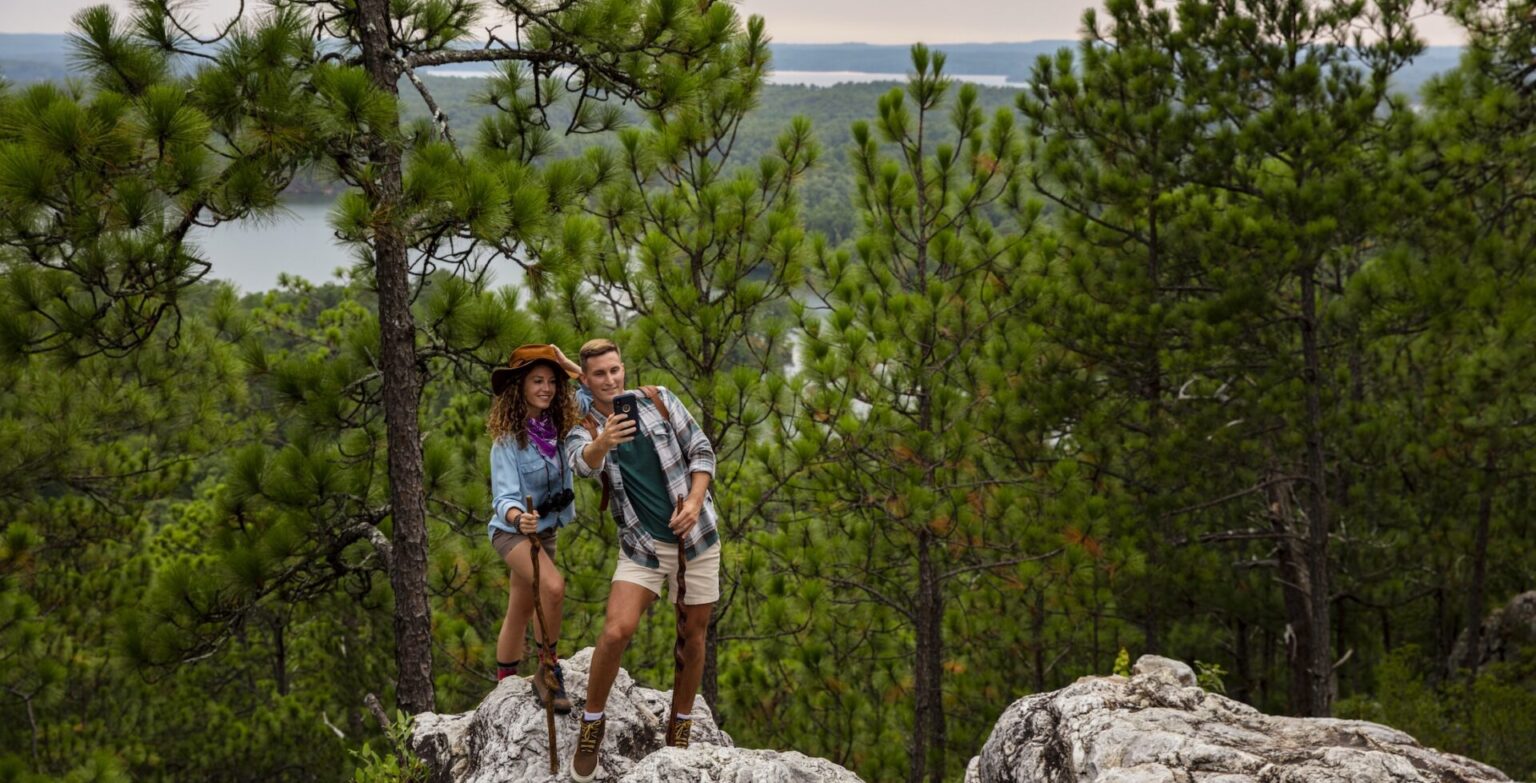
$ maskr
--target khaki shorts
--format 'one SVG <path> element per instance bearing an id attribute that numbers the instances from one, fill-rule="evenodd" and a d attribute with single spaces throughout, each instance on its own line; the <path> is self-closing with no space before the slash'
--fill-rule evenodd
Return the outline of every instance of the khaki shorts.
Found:
<path id="1" fill-rule="evenodd" d="M 663 582 L 667 587 L 669 596 L 676 596 L 677 551 L 679 545 L 654 542 L 661 568 L 650 568 L 621 555 L 611 581 L 621 581 L 641 585 L 660 598 Z M 685 584 L 686 588 L 685 605 L 715 604 L 720 596 L 720 557 L 721 543 L 718 542 L 686 563 Z"/>
<path id="2" fill-rule="evenodd" d="M 492 546 L 505 563 L 509 551 L 516 545 L 526 541 L 527 536 L 519 533 L 509 533 L 498 528 L 493 535 L 491 542 Z M 539 533 L 542 549 L 546 552 L 551 561 L 555 563 L 558 527 L 554 527 Z"/>

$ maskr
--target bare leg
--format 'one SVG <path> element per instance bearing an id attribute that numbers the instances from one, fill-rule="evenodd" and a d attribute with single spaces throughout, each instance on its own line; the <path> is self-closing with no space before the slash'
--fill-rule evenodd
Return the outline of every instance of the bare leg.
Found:
<path id="1" fill-rule="evenodd" d="M 498 636 L 496 651 L 498 662 L 513 663 L 521 661 L 524 655 L 524 639 L 529 622 L 533 612 L 533 598 L 530 584 L 509 573 L 509 593 L 507 611 Z"/>
<path id="2" fill-rule="evenodd" d="M 531 543 L 524 539 L 507 552 L 506 562 L 511 572 L 508 613 L 502 627 L 497 646 L 499 660 L 510 662 L 521 659 L 524 633 L 533 615 L 532 563 L 530 557 Z M 549 632 L 550 639 L 558 641 L 560 637 L 565 591 L 564 579 L 546 553 L 541 551 L 540 574 L 543 580 L 539 592 L 542 599 L 545 621 L 550 625 Z M 544 640 L 543 634 L 535 622 L 535 638 L 542 644 Z"/>
<path id="3" fill-rule="evenodd" d="M 604 712 L 609 692 L 619 669 L 622 655 L 635 632 L 640 618 L 657 596 L 646 588 L 630 582 L 617 581 L 612 583 L 607 605 L 604 627 L 591 662 L 585 711 L 593 713 Z"/>
<path id="4" fill-rule="evenodd" d="M 672 703 L 673 714 L 691 715 L 695 695 L 701 683 L 705 656 L 705 643 L 714 603 L 686 606 L 685 638 L 682 650 L 682 668 L 674 672 L 674 695 Z"/>

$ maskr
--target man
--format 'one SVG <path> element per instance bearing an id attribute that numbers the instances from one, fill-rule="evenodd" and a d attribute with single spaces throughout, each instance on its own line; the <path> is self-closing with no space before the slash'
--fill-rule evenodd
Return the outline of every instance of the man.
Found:
<path id="1" fill-rule="evenodd" d="M 605 723 L 603 712 L 623 654 L 644 612 L 659 596 L 664 582 L 674 599 L 678 594 L 679 548 L 686 561 L 677 669 L 666 740 L 668 746 L 687 747 L 692 724 L 690 712 L 703 672 L 706 630 L 719 592 L 720 549 L 716 514 L 708 491 L 714 470 L 715 455 L 711 444 L 678 398 L 666 388 L 633 392 L 637 404 L 634 418 L 614 411 L 614 399 L 625 392 L 625 372 L 618 347 L 608 339 L 595 339 L 581 346 L 582 381 L 593 397 L 587 424 L 573 428 L 566 440 L 567 457 L 577 476 L 601 476 L 605 484 L 604 496 L 620 531 L 620 553 L 611 588 L 604 627 L 591 662 L 586 703 L 571 771 L 574 781 L 591 781 L 595 776 Z"/>

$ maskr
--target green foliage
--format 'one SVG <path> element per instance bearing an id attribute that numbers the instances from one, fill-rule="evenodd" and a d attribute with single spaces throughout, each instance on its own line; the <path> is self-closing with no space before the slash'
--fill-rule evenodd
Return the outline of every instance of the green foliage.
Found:
<path id="1" fill-rule="evenodd" d="M 1115 659 L 1114 666 L 1112 673 L 1118 676 L 1129 677 L 1132 673 L 1130 654 L 1125 648 L 1121 648 Z"/>
<path id="2" fill-rule="evenodd" d="M 576 95 L 552 88 L 551 73 L 515 61 L 486 83 L 426 79 L 447 121 L 410 122 L 418 96 L 395 96 L 358 69 L 327 58 L 292 4 L 234 30 L 212 60 L 190 70 L 164 3 L 142 2 L 125 25 L 101 8 L 80 18 L 82 84 L 0 89 L 0 682 L 0 780 L 421 780 L 402 718 L 380 736 L 360 706 L 395 677 L 389 476 L 376 263 L 380 233 L 397 229 L 408 247 L 428 540 L 427 575 L 438 709 L 469 710 L 492 686 L 493 639 L 505 609 L 505 569 L 487 545 L 486 371 L 518 344 L 617 335 L 639 382 L 672 385 L 716 442 L 728 598 L 717 621 L 718 711 L 740 745 L 792 748 L 845 763 L 867 779 L 956 778 L 1012 699 L 1108 670 L 1128 675 L 1132 648 L 1195 662 L 1201 685 L 1273 712 L 1315 709 L 1305 698 L 1308 578 L 1328 578 L 1327 650 L 1339 716 L 1372 719 L 1531 778 L 1535 672 L 1528 649 L 1472 670 L 1470 629 L 1536 572 L 1531 506 L 1536 308 L 1529 0 L 1454 4 L 1473 41 L 1462 67 L 1431 83 L 1417 106 L 1386 92 L 1390 75 L 1418 46 L 1405 29 L 1354 39 L 1349 29 L 1400 23 L 1398 6 L 1112 2 L 1088 17 L 1083 45 L 1039 62 L 1022 93 L 951 84 L 942 53 L 915 47 L 908 84 L 821 91 L 765 88 L 766 28 L 729 7 L 600 0 L 559 7 L 530 45 L 558 26 L 591 45 L 569 52 Z M 244 299 L 209 283 L 185 223 L 261 215 L 296 177 L 347 182 L 333 224 L 360 263 L 339 286 L 296 281 Z M 585 484 L 560 548 L 569 593 L 563 654 L 597 639 L 616 540 Z M 466 3 L 396 2 L 403 57 L 438 50 L 470 28 Z M 648 622 L 625 661 L 646 686 L 669 686 L 671 626 Z M 377 144 L 404 154 L 399 199 L 383 199 Z"/>
<path id="3" fill-rule="evenodd" d="M 1536 670 L 1536 660 L 1528 652 L 1521 660 L 1499 663 L 1484 668 L 1472 677 L 1437 683 L 1427 676 L 1428 667 L 1422 650 L 1413 644 L 1389 652 L 1375 669 L 1375 691 L 1339 702 L 1337 715 L 1383 723 L 1410 734 L 1423 745 L 1465 754 L 1503 770 L 1519 781 L 1536 778 L 1536 756 L 1527 740 L 1536 729 L 1536 692 L 1531 686 Z"/>
<path id="4" fill-rule="evenodd" d="M 1227 691 L 1223 677 L 1229 673 L 1217 663 L 1212 663 L 1196 660 L 1195 664 L 1197 683 L 1202 689 L 1214 693 L 1225 695 Z"/>
<path id="5" fill-rule="evenodd" d="M 814 244 L 808 286 L 813 298 L 793 307 L 803 331 L 799 357 L 805 382 L 800 413 L 782 438 L 786 459 L 768 465 L 774 477 L 787 482 L 797 468 L 795 503 L 779 512 L 780 533 L 761 542 L 805 588 L 787 587 L 786 627 L 798 621 L 787 676 L 822 686 L 792 712 L 797 722 L 844 727 L 807 740 L 824 753 L 857 746 L 845 760 L 875 778 L 892 777 L 905 767 L 951 775 L 965 760 L 946 754 L 943 681 L 958 680 L 955 688 L 992 686 L 1002 647 L 970 643 L 993 631 L 968 621 L 997 610 L 992 590 L 1005 585 L 1019 555 L 1048 548 L 1051 533 L 1011 519 L 996 526 L 992 519 L 1021 499 L 1015 480 L 990 481 L 1006 433 L 996 426 L 1011 399 L 976 387 L 1002 346 L 1022 289 L 998 285 L 1028 274 L 1026 260 L 1034 208 L 1022 201 L 1019 177 L 1020 140 L 1006 111 L 985 119 L 974 87 L 951 88 L 940 54 L 913 48 L 915 75 L 904 90 L 892 90 L 879 100 L 876 124 L 855 123 L 853 158 L 863 227 L 851 252 Z M 952 143 L 933 140 L 925 130 L 948 116 Z M 916 734 L 906 748 L 894 741 L 855 742 L 853 736 L 891 737 Z M 846 678 L 843 673 L 875 662 L 874 677 Z M 825 604 L 858 606 L 854 613 L 822 611 Z M 964 725 L 966 735 L 985 731 L 980 725 Z"/>
<path id="6" fill-rule="evenodd" d="M 563 246 L 538 247 L 532 287 L 557 293 L 551 309 L 571 314 L 577 335 L 612 335 L 623 348 L 631 386 L 662 383 L 674 391 L 694 415 L 717 452 L 713 495 L 728 549 L 747 540 L 764 521 L 762 512 L 780 486 L 750 469 L 753 448 L 772 433 L 794 402 L 794 384 L 781 373 L 791 354 L 789 302 L 804 285 L 807 248 L 798 189 L 820 153 L 807 120 L 791 119 L 770 148 L 745 161 L 736 142 L 743 124 L 759 99 L 768 56 L 763 21 L 753 18 L 740 39 L 707 62 L 689 63 L 704 79 L 692 96 L 649 116 L 643 127 L 624 128 L 612 148 L 593 147 L 568 167 L 547 170 L 569 180 L 545 187 L 554 220 L 565 219 Z M 723 634 L 749 632 L 737 624 L 756 595 L 728 553 L 724 566 L 724 580 L 749 589 L 729 592 L 718 607 L 710 646 Z M 650 629 L 635 642 L 640 658 L 659 662 L 636 673 L 668 681 L 670 633 Z M 707 672 L 703 692 L 725 716 L 739 708 L 721 700 L 714 671 Z M 507 88 L 519 74 L 492 83 L 492 90 Z M 485 150 L 483 154 L 499 159 L 507 151 Z M 593 567 L 606 568 L 599 553 Z M 609 305 L 595 311 L 588 302 Z"/>
<path id="7" fill-rule="evenodd" d="M 797 197 L 805 232 L 825 234 L 835 244 L 851 238 L 858 227 L 853 171 L 850 165 L 851 124 L 868 116 L 869 108 L 890 88 L 889 84 L 855 83 L 824 87 L 763 84 L 755 91 L 752 109 L 740 119 L 730 145 L 732 161 L 751 161 L 775 154 L 785 118 L 804 117 L 811 121 L 810 134 L 818 149 L 818 162 L 798 176 Z M 453 128 L 473 129 L 480 153 L 513 159 L 579 156 L 592 146 L 615 146 L 602 131 L 646 124 L 646 118 L 635 107 L 586 103 L 585 111 L 604 113 L 593 119 L 591 133 L 564 137 L 537 124 L 539 113 L 516 91 L 526 89 L 530 78 L 525 69 L 508 63 L 496 77 L 485 79 L 422 77 Z M 978 99 L 986 115 L 1011 104 L 1018 89 L 977 86 Z M 290 192 L 317 194 L 333 192 L 335 185 L 301 174 Z M 401 107 L 408 116 L 425 118 L 429 113 L 419 97 L 402 94 Z M 950 139 L 952 131 L 943 126 L 928 130 L 938 138 Z"/>
<path id="8" fill-rule="evenodd" d="M 384 739 L 385 751 L 382 755 L 375 751 L 371 743 L 366 744 L 359 750 L 350 751 L 357 765 L 352 778 L 353 783 L 423 783 L 430 779 L 430 773 L 424 762 L 410 750 L 409 741 L 412 724 L 412 718 L 397 710 L 395 719 L 388 728 Z"/>

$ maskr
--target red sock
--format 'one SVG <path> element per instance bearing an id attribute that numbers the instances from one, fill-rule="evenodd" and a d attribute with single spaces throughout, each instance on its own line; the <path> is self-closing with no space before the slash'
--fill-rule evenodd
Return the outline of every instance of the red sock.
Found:
<path id="1" fill-rule="evenodd" d="M 508 677 L 515 676 L 518 674 L 519 662 L 507 663 L 497 662 L 497 678 L 498 682 Z"/>

